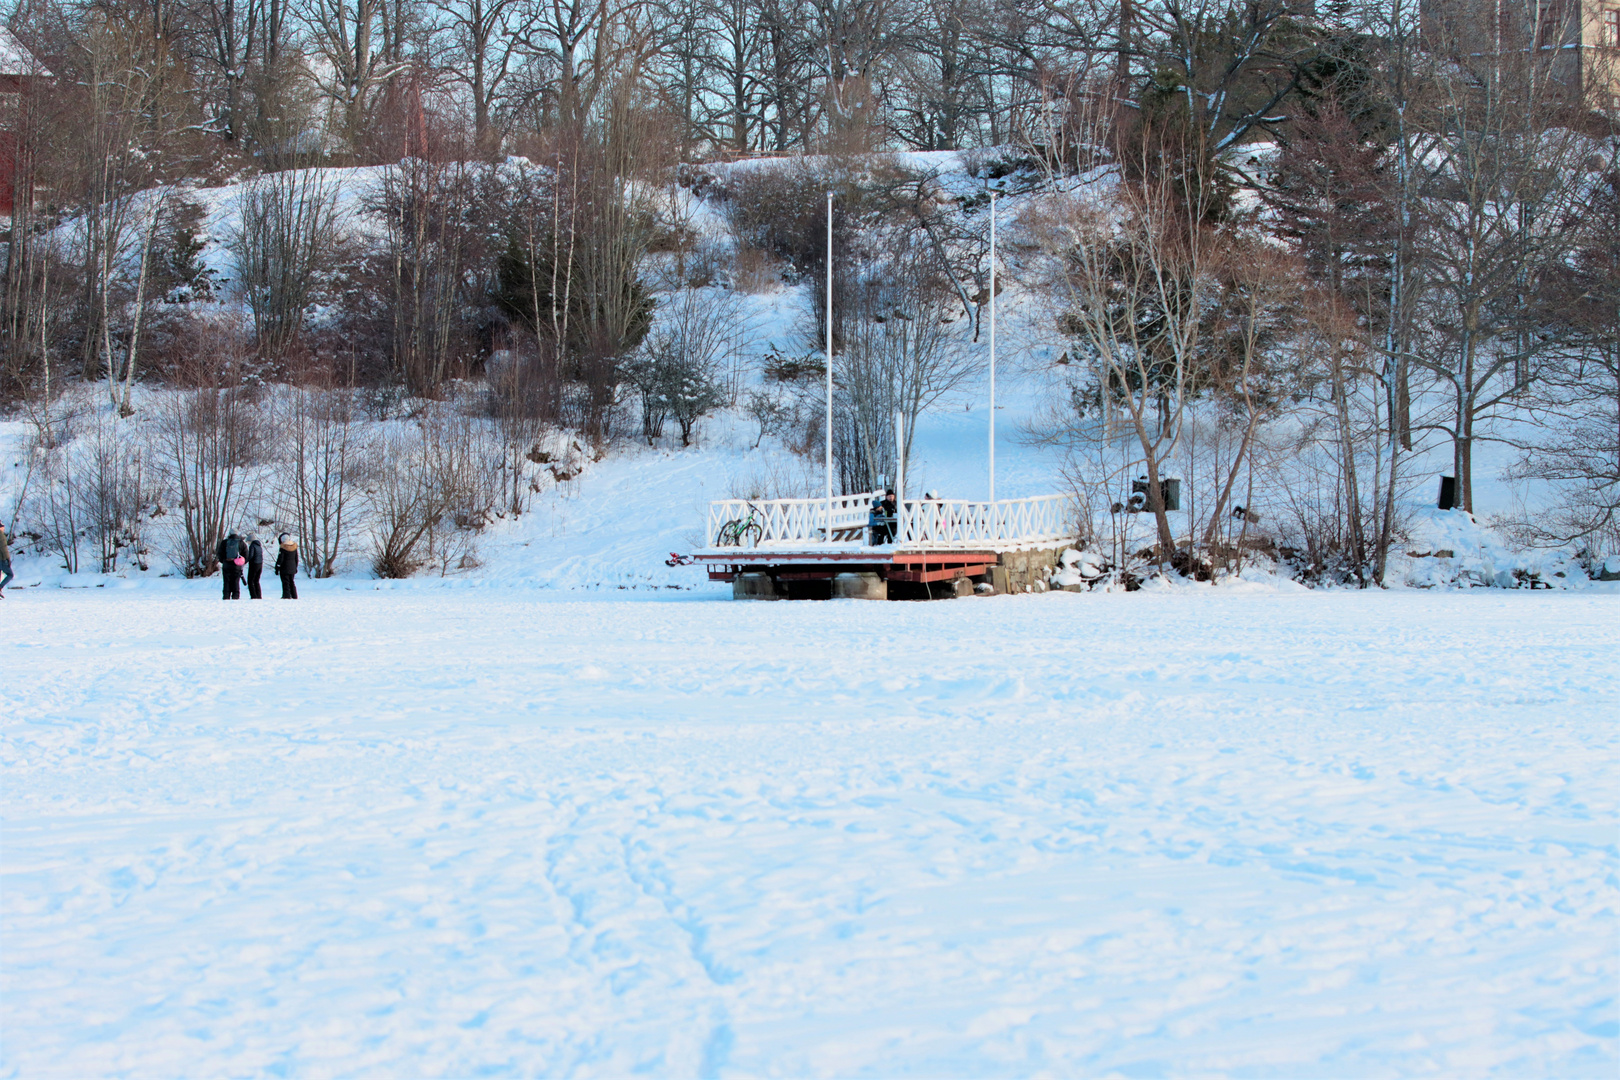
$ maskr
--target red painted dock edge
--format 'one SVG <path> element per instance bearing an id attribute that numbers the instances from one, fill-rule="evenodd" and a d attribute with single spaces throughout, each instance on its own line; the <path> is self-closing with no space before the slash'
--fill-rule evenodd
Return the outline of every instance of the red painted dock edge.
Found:
<path id="1" fill-rule="evenodd" d="M 874 557 L 873 552 L 763 552 L 754 550 L 722 556 L 701 554 L 694 557 L 707 565 L 709 580 L 731 582 L 741 573 L 769 572 L 779 581 L 825 580 L 841 573 L 875 573 L 887 580 L 922 583 L 951 580 L 960 575 L 972 578 L 986 576 L 999 559 L 994 552 L 964 551 L 903 552 Z"/>

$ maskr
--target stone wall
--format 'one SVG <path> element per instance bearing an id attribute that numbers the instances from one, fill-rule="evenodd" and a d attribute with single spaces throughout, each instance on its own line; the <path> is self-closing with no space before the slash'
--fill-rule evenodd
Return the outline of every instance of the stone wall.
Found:
<path id="1" fill-rule="evenodd" d="M 1057 567 L 1059 554 L 1070 545 L 1066 543 L 1055 546 L 999 553 L 998 565 L 991 569 L 991 581 L 997 594 L 1045 591 L 1048 580 Z"/>

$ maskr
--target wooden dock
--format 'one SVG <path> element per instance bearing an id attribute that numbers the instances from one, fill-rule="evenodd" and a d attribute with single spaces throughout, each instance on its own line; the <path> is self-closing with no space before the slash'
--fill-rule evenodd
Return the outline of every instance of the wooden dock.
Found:
<path id="1" fill-rule="evenodd" d="M 1066 496 L 1050 496 L 997 502 L 907 498 L 874 530 L 869 511 L 881 493 L 869 492 L 826 499 L 766 500 L 721 500 L 710 504 L 706 533 L 716 543 L 689 554 L 689 561 L 705 565 L 710 580 L 733 582 L 735 597 L 764 599 L 824 594 L 810 583 L 829 583 L 825 595 L 886 599 L 895 593 L 937 595 L 936 585 L 954 583 L 950 593 L 1029 591 L 1056 562 L 1056 555 L 1074 536 L 1074 506 Z"/>

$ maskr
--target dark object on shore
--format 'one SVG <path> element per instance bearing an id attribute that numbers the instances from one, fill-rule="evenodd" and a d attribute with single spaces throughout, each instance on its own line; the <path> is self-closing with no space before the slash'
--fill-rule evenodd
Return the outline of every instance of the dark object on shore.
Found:
<path id="1" fill-rule="evenodd" d="M 1437 509 L 1444 511 L 1450 510 L 1456 507 L 1456 482 L 1453 476 L 1440 476 L 1439 491 L 1437 499 Z"/>

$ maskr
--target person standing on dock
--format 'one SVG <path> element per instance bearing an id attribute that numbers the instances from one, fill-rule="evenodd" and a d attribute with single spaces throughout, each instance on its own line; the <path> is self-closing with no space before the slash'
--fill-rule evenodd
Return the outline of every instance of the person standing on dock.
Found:
<path id="1" fill-rule="evenodd" d="M 891 489 L 878 499 L 874 500 L 869 516 L 872 547 L 893 543 L 896 533 L 896 494 Z"/>

